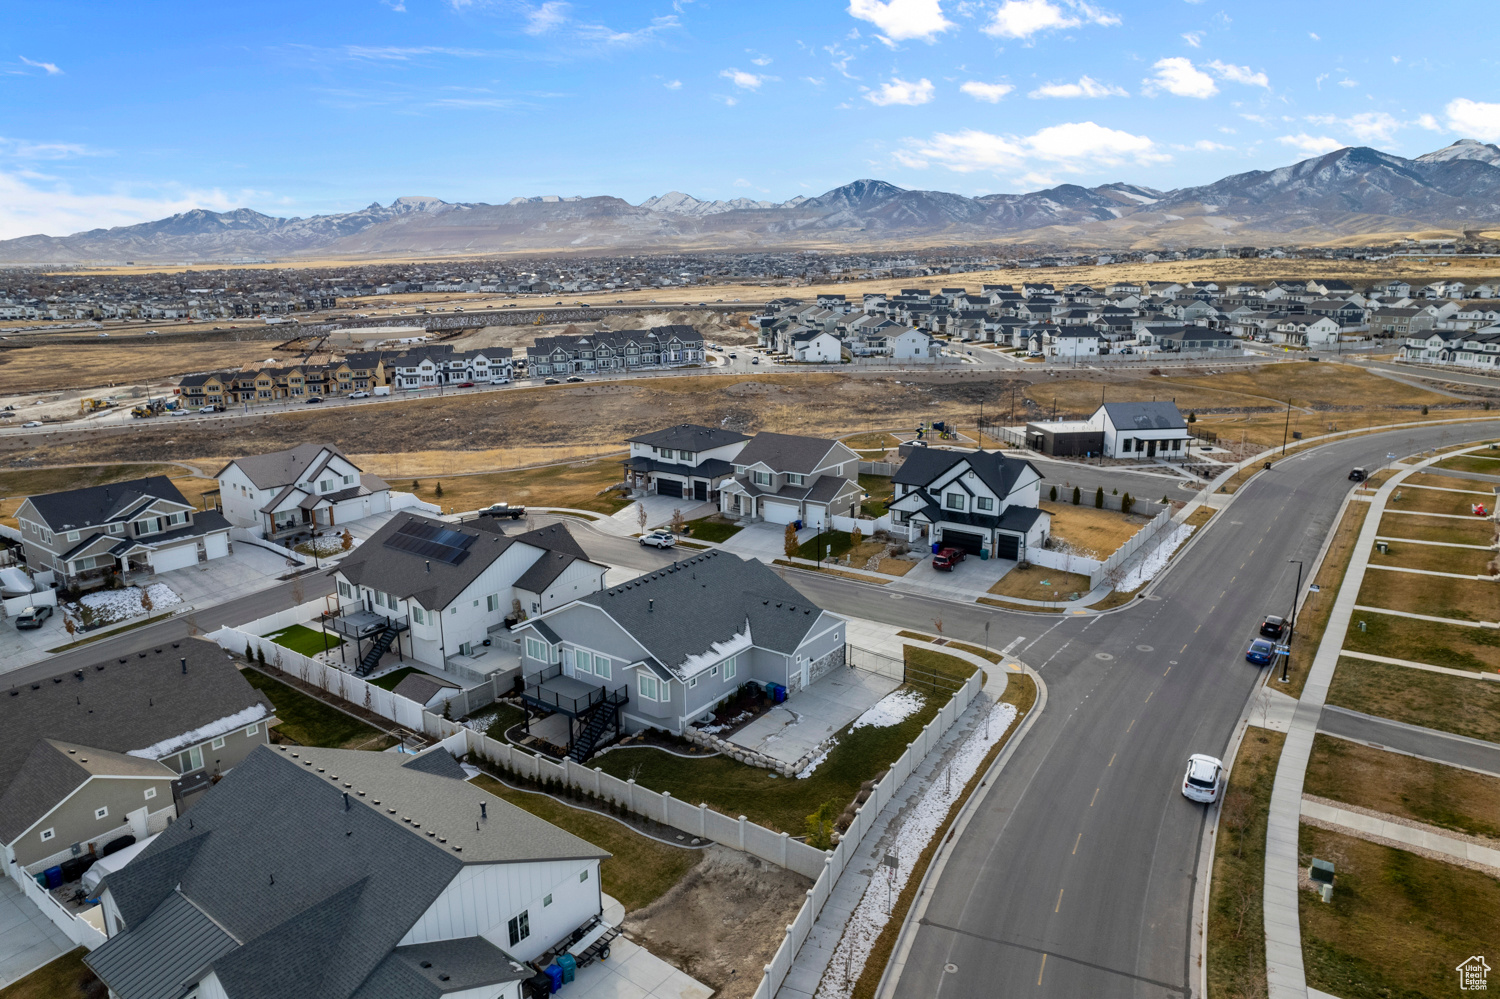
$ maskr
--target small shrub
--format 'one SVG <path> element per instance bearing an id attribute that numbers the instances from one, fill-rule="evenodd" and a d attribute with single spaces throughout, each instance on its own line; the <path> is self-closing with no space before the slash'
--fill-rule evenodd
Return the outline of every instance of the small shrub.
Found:
<path id="1" fill-rule="evenodd" d="M 1098 510 L 1104 508 L 1105 497 L 1102 485 L 1097 488 L 1095 499 L 1095 506 Z"/>
<path id="2" fill-rule="evenodd" d="M 442 486 L 440 480 L 435 484 L 434 491 L 434 496 L 440 498 L 444 495 Z"/>
<path id="3" fill-rule="evenodd" d="M 1081 501 L 1081 490 L 1079 486 L 1074 486 L 1072 496 L 1072 504 L 1076 506 L 1080 505 Z"/>
<path id="4" fill-rule="evenodd" d="M 1129 514 L 1133 508 L 1134 498 L 1127 492 L 1122 499 L 1121 504 L 1122 513 Z"/>
<path id="5" fill-rule="evenodd" d="M 1052 485 L 1050 489 L 1049 500 L 1056 503 L 1058 496 L 1058 491 L 1056 485 Z"/>
<path id="6" fill-rule="evenodd" d="M 420 484 L 418 480 L 414 479 L 411 484 L 411 489 L 414 493 L 420 490 Z"/>
<path id="7" fill-rule="evenodd" d="M 1429 412 L 1429 408 L 1427 405 L 1423 405 L 1421 411 L 1421 415 L 1426 416 Z"/>

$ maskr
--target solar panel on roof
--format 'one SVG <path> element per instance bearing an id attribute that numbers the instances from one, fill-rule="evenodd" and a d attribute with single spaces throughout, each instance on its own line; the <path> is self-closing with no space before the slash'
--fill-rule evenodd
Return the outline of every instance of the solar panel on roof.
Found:
<path id="1" fill-rule="evenodd" d="M 453 565 L 459 565 L 469 554 L 468 550 L 475 540 L 473 536 L 425 521 L 412 520 L 400 526 L 384 543 L 386 547 Z"/>

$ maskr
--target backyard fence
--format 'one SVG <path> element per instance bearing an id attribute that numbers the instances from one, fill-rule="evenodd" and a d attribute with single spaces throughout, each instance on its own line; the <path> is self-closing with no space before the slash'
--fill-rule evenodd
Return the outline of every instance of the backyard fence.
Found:
<path id="1" fill-rule="evenodd" d="M 41 913 L 63 932 L 72 942 L 91 951 L 105 942 L 106 938 L 104 932 L 89 921 L 70 912 L 48 892 L 39 886 L 33 878 L 17 867 L 17 880 L 26 896 L 34 903 Z M 93 910 L 102 916 L 102 906 Z"/>
<path id="2" fill-rule="evenodd" d="M 1173 525 L 1173 512 L 1169 505 L 1159 513 L 1144 527 L 1090 573 L 1092 587 L 1096 588 L 1110 579 L 1113 572 L 1147 545 L 1153 543 L 1165 531 Z"/>
<path id="3" fill-rule="evenodd" d="M 862 475 L 893 476 L 896 465 L 888 462 L 877 462 L 859 461 L 858 466 L 858 473 Z"/>

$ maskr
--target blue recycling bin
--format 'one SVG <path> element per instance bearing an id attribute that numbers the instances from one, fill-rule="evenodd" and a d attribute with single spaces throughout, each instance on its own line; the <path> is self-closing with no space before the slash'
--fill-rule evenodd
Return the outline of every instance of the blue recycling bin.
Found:
<path id="1" fill-rule="evenodd" d="M 783 685 L 775 683 L 769 683 L 768 687 L 773 699 L 773 703 L 779 704 L 785 702 L 787 695 L 787 688 Z"/>
<path id="2" fill-rule="evenodd" d="M 941 546 L 940 542 L 935 541 L 931 543 L 931 553 L 935 555 L 940 551 Z"/>
<path id="3" fill-rule="evenodd" d="M 561 968 L 556 964 L 551 964 L 545 969 L 545 973 L 551 981 L 551 992 L 555 994 L 561 989 L 563 982 L 563 973 Z"/>
<path id="4" fill-rule="evenodd" d="M 59 887 L 62 883 L 62 870 L 61 866 L 56 866 L 45 869 L 44 873 L 46 882 L 45 887 L 49 889 L 53 889 Z"/>

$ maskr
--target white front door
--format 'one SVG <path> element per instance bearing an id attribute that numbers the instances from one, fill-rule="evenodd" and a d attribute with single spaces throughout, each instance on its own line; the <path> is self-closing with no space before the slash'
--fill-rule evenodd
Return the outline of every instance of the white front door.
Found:
<path id="1" fill-rule="evenodd" d="M 138 843 L 146 837 L 148 832 L 147 828 L 148 806 L 142 807 L 126 815 L 131 833 Z"/>

